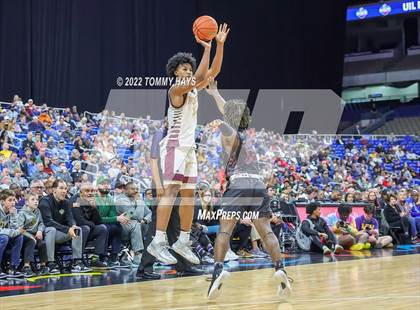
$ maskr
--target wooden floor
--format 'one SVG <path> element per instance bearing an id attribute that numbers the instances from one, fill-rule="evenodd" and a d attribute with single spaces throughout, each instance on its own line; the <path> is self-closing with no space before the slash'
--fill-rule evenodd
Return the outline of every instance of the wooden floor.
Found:
<path id="1" fill-rule="evenodd" d="M 224 287 L 223 295 L 215 302 L 209 302 L 204 298 L 209 284 L 205 276 L 173 279 L 61 291 L 0 298 L 0 310 L 24 310 L 42 309 L 60 310 L 65 309 L 173 309 L 338 309 L 351 309 L 357 310 L 372 309 L 420 309 L 420 255 L 406 255 L 328 263 L 295 266 L 287 268 L 289 274 L 295 279 L 292 298 L 287 302 L 281 301 L 275 297 L 276 288 L 271 279 L 273 269 L 264 269 L 231 273 L 231 277 Z"/>

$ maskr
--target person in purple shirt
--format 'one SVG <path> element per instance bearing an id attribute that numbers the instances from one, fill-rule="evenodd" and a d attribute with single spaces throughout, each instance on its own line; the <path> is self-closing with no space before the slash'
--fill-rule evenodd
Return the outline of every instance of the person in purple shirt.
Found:
<path id="1" fill-rule="evenodd" d="M 381 248 L 392 245 L 392 236 L 379 236 L 378 226 L 378 221 L 373 217 L 374 207 L 373 205 L 368 205 L 364 207 L 364 215 L 359 216 L 355 219 L 356 227 L 359 232 L 360 237 L 359 240 L 360 243 L 370 243 L 372 247 Z"/>

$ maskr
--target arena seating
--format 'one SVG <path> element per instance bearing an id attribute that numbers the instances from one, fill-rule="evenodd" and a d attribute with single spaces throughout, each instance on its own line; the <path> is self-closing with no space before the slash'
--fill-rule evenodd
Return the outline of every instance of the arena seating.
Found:
<path id="1" fill-rule="evenodd" d="M 161 120 L 151 120 L 147 117 L 134 119 L 108 111 L 97 114 L 87 112 L 79 114 L 76 108 L 57 109 L 25 103 L 18 98 L 11 104 L 3 104 L 0 116 L 0 140 L 2 149 L 0 153 L 0 167 L 2 171 L 0 182 L 0 189 L 9 189 L 17 167 L 23 170 L 23 177 L 30 181 L 39 178 L 61 178 L 66 172 L 57 169 L 60 162 L 65 164 L 70 174 L 70 193 L 75 194 L 78 190 L 76 183 L 82 180 L 94 182 L 100 176 L 105 175 L 111 178 L 113 188 L 123 179 L 135 181 L 142 192 L 150 187 L 151 171 L 148 163 L 152 137 L 162 124 Z M 408 189 L 411 195 L 420 185 L 419 172 L 420 141 L 418 136 L 388 136 L 290 135 L 279 135 L 271 131 L 248 129 L 248 135 L 254 138 L 256 149 L 260 157 L 261 172 L 267 179 L 267 185 L 274 187 L 280 200 L 289 203 L 299 202 L 297 210 L 301 219 L 305 215 L 299 203 L 311 200 L 311 193 L 317 190 L 326 206 L 335 207 L 343 201 L 345 194 L 354 193 L 355 212 L 360 213 L 370 191 L 374 190 L 378 197 L 383 190 L 397 191 L 402 188 Z M 225 182 L 220 155 L 221 149 L 219 137 L 220 133 L 206 126 L 199 126 L 196 139 L 198 147 L 197 158 L 199 169 L 199 182 L 206 183 L 211 187 L 215 204 L 220 203 L 221 183 Z M 36 123 L 40 114 L 49 115 L 52 125 L 45 127 L 46 123 Z M 13 152 L 17 153 L 20 163 L 13 162 L 10 158 Z M 45 163 L 42 171 L 37 171 L 39 162 Z M 79 171 L 75 171 L 78 161 L 83 168 Z M 29 148 L 34 152 L 29 157 L 25 154 Z M 38 130 L 28 130 L 32 126 L 38 126 Z M 339 200 L 334 198 L 338 191 L 340 196 Z M 56 157 L 60 159 L 55 163 L 51 162 Z M 28 141 L 30 133 L 32 138 Z"/>

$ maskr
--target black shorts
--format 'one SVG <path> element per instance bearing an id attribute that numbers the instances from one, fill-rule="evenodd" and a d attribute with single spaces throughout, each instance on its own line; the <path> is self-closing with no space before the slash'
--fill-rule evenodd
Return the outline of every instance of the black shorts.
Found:
<path id="1" fill-rule="evenodd" d="M 222 199 L 222 208 L 224 212 L 236 212 L 241 214 L 240 218 L 246 217 L 242 215 L 245 212 L 258 212 L 257 218 L 270 218 L 272 213 L 269 205 L 270 199 L 267 194 L 265 185 L 261 180 L 252 178 L 238 178 L 227 184 L 227 188 Z"/>

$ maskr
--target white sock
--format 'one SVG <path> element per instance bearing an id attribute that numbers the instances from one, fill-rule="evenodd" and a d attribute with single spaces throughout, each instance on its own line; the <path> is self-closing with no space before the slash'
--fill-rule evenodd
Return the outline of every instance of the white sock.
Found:
<path id="1" fill-rule="evenodd" d="M 155 239 L 157 243 L 165 242 L 167 241 L 166 232 L 158 230 L 156 230 L 155 238 L 153 239 Z"/>
<path id="2" fill-rule="evenodd" d="M 187 243 L 190 239 L 190 231 L 181 231 L 180 234 L 179 238 L 180 242 L 185 243 Z"/>

